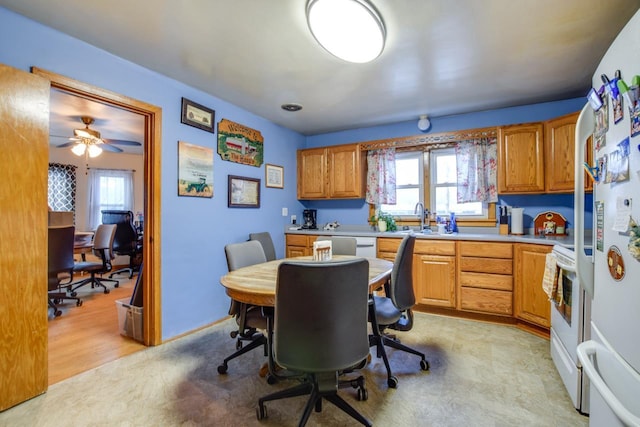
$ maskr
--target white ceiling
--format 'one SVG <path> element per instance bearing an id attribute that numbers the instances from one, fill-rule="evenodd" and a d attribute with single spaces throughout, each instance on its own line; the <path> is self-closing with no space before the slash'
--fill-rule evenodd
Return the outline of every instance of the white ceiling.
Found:
<path id="1" fill-rule="evenodd" d="M 304 0 L 194 0 L 187 2 L 164 0 L 109 1 L 93 0 L 0 0 L 1 5 L 89 43 L 237 105 L 283 126 L 307 135 L 417 119 L 422 113 L 433 117 L 584 96 L 590 86 L 591 76 L 607 47 L 640 5 L 639 0 L 372 0 L 388 28 L 386 46 L 381 56 L 369 64 L 350 64 L 333 57 L 317 44 L 306 26 Z M 300 103 L 304 110 L 294 113 L 280 109 L 282 103 Z M 106 138 L 117 138 L 97 121 L 95 126 Z M 85 112 L 67 111 L 60 115 L 79 116 Z"/>

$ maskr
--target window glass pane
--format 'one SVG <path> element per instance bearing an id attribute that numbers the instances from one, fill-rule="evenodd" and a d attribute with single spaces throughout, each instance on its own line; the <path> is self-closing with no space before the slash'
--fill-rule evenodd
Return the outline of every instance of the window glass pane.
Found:
<path id="1" fill-rule="evenodd" d="M 415 156 L 411 158 L 401 157 L 396 158 L 396 185 L 400 186 L 403 185 L 420 185 L 420 178 L 419 157 Z"/>
<path id="2" fill-rule="evenodd" d="M 457 204 L 457 191 L 455 186 L 445 186 L 435 188 L 436 211 L 438 215 L 448 215 L 452 212 L 459 216 L 483 216 L 483 207 L 481 202 L 465 203 Z"/>
<path id="3" fill-rule="evenodd" d="M 438 155 L 436 158 L 436 184 L 455 183 L 457 182 L 457 174 L 456 161 L 455 154 L 449 154 L 447 155 Z"/>
<path id="4" fill-rule="evenodd" d="M 420 199 L 420 188 L 416 187 L 411 188 L 400 188 L 396 190 L 396 205 L 387 205 L 385 204 L 381 205 L 381 210 L 395 215 L 413 215 L 415 206 Z"/>

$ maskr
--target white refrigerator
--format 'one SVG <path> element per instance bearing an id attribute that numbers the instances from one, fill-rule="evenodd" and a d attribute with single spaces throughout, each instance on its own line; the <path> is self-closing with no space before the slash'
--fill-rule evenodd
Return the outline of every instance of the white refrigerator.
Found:
<path id="1" fill-rule="evenodd" d="M 633 129 L 633 123 L 640 127 L 640 100 L 636 101 L 633 92 L 625 93 L 625 88 L 631 86 L 635 76 L 640 74 L 640 11 L 625 26 L 608 50 L 594 73 L 592 84 L 596 91 L 608 80 L 614 83 L 617 90 L 610 88 L 605 92 L 603 107 L 588 103 L 583 109 L 576 127 L 576 182 L 575 215 L 577 272 L 580 283 L 591 297 L 591 339 L 578 345 L 578 357 L 590 381 L 589 397 L 591 426 L 640 425 L 640 253 L 640 242 L 636 250 L 630 246 L 635 234 L 629 227 L 630 217 L 640 224 L 640 129 Z M 594 159 L 592 173 L 598 180 L 594 183 L 593 232 L 593 261 L 584 255 L 583 192 L 584 171 L 583 164 L 584 142 L 592 134 L 594 145 Z M 615 84 L 616 70 L 627 85 Z M 619 109 L 613 98 L 623 100 Z"/>

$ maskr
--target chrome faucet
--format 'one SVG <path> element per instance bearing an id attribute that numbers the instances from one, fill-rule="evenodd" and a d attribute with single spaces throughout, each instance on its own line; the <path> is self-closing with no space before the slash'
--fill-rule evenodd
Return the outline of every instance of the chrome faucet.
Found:
<path id="1" fill-rule="evenodd" d="M 418 202 L 415 207 L 414 210 L 414 214 L 418 214 L 420 218 L 420 229 L 419 231 L 421 234 L 424 230 L 424 221 L 425 211 L 424 206 L 422 202 Z"/>

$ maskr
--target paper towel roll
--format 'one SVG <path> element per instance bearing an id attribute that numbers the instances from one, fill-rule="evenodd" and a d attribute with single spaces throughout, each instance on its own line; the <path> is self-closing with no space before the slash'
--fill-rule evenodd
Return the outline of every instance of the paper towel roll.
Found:
<path id="1" fill-rule="evenodd" d="M 511 208 L 511 234 L 518 235 L 523 235 L 523 214 L 524 208 Z"/>

